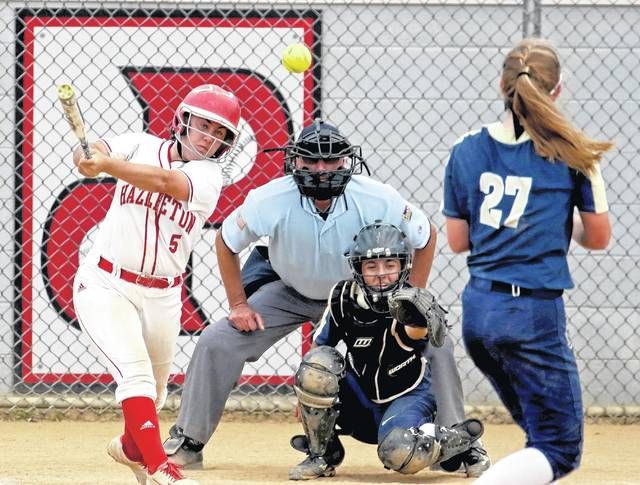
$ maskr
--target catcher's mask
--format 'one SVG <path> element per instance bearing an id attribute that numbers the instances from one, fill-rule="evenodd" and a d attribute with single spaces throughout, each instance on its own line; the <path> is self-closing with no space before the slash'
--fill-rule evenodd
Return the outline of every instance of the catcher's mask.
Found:
<path id="1" fill-rule="evenodd" d="M 371 309 L 378 313 L 388 313 L 388 298 L 395 290 L 404 286 L 408 278 L 411 267 L 412 251 L 404 234 L 399 228 L 393 225 L 376 221 L 375 223 L 363 227 L 355 237 L 353 245 L 350 251 L 347 255 L 349 264 L 352 270 L 356 282 L 363 291 L 367 302 Z M 373 259 L 398 259 L 400 263 L 399 277 L 396 281 L 385 287 L 375 286 L 368 286 L 365 282 L 362 270 L 364 262 Z"/>
<path id="2" fill-rule="evenodd" d="M 203 153 L 191 144 L 187 136 L 188 147 L 204 159 L 220 159 L 235 143 L 239 135 L 238 126 L 240 119 L 240 102 L 234 94 L 216 85 L 206 84 L 195 88 L 187 94 L 177 108 L 172 121 L 171 130 L 172 138 L 176 140 L 180 156 L 182 156 L 182 150 L 183 136 L 188 134 L 189 130 L 197 130 L 190 125 L 191 117 L 194 115 L 219 124 L 226 128 L 226 135 L 224 140 L 217 139 L 223 143 L 213 154 Z"/>
<path id="3" fill-rule="evenodd" d="M 300 192 L 301 196 L 316 200 L 325 200 L 336 199 L 342 195 L 353 174 L 361 174 L 363 165 L 369 171 L 362 157 L 360 146 L 351 145 L 335 126 L 316 118 L 313 124 L 306 126 L 301 132 L 297 140 L 283 148 L 267 150 L 285 150 L 284 170 L 285 174 L 291 174 Z M 319 161 L 317 160 L 334 161 L 344 158 L 344 164 L 337 170 L 313 172 L 307 168 L 297 168 L 296 162 L 299 156 L 304 160 Z"/>

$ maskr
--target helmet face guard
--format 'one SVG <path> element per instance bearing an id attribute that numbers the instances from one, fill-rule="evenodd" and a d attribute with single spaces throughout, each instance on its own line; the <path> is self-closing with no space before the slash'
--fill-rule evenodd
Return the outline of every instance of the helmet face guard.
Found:
<path id="1" fill-rule="evenodd" d="M 238 127 L 240 119 L 240 103 L 235 95 L 216 85 L 206 84 L 197 87 L 187 94 L 176 110 L 172 121 L 171 130 L 172 137 L 178 142 L 179 149 L 181 152 L 182 137 L 186 135 L 188 148 L 198 154 L 204 159 L 218 159 L 228 152 L 236 142 L 239 134 Z M 197 116 L 219 124 L 227 129 L 224 140 L 213 137 L 222 143 L 214 154 L 203 153 L 196 147 L 191 144 L 189 133 L 193 131 L 210 136 L 210 134 L 204 133 L 190 125 L 192 116 Z"/>
<path id="2" fill-rule="evenodd" d="M 226 130 L 225 138 L 220 138 L 209 133 L 207 133 L 191 125 L 191 120 L 194 115 L 200 116 L 192 112 L 184 111 L 184 119 L 181 123 L 183 136 L 179 142 L 183 144 L 193 152 L 197 154 L 202 160 L 209 160 L 218 159 L 225 155 L 234 145 L 237 138 L 237 130 L 232 130 L 227 126 L 220 123 Z M 220 143 L 215 152 L 212 153 L 212 147 L 206 152 L 204 152 L 192 143 L 191 134 L 195 132 Z"/>
<path id="3" fill-rule="evenodd" d="M 379 222 L 363 227 L 354 239 L 354 243 L 348 255 L 348 261 L 353 273 L 354 279 L 363 292 L 367 303 L 374 312 L 381 313 L 388 313 L 388 297 L 396 290 L 404 286 L 408 278 L 411 267 L 412 251 L 403 232 L 396 226 Z M 365 262 L 374 259 L 398 259 L 400 263 L 400 270 L 396 281 L 384 287 L 377 286 L 370 286 L 366 284 L 362 269 Z"/>
<path id="4" fill-rule="evenodd" d="M 361 152 L 361 147 L 352 145 L 335 127 L 316 118 L 315 123 L 304 128 L 296 142 L 285 147 L 285 174 L 291 174 L 302 196 L 318 200 L 329 200 L 341 196 L 353 174 L 362 173 L 363 160 Z M 297 162 L 299 157 L 312 163 L 319 160 L 330 161 L 345 159 L 344 165 L 336 170 L 315 172 L 306 168 L 297 168 Z"/>

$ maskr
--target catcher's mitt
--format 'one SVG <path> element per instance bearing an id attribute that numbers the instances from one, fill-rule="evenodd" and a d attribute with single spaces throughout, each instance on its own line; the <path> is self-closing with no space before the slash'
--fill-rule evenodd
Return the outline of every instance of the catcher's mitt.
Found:
<path id="1" fill-rule="evenodd" d="M 397 290 L 388 298 L 390 314 L 400 323 L 409 326 L 427 328 L 429 331 L 428 336 L 430 344 L 436 347 L 441 347 L 448 330 L 445 313 L 447 313 L 438 303 L 433 295 L 426 289 L 415 287 L 408 287 Z"/>

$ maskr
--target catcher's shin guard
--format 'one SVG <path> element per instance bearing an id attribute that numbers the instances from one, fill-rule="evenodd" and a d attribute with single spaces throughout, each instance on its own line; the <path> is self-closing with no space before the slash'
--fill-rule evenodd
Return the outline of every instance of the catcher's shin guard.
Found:
<path id="1" fill-rule="evenodd" d="M 304 430 L 308 440 L 309 453 L 314 456 L 321 456 L 325 454 L 327 450 L 329 441 L 334 434 L 334 428 L 339 412 L 333 408 L 323 409 L 313 408 L 300 403 L 300 412 Z"/>
<path id="2" fill-rule="evenodd" d="M 330 466 L 336 467 L 342 463 L 345 455 L 345 450 L 337 434 L 334 434 L 330 439 L 323 457 Z M 309 443 L 308 438 L 304 435 L 296 435 L 291 438 L 290 443 L 294 449 L 310 456 Z"/>
<path id="3" fill-rule="evenodd" d="M 344 376 L 345 362 L 341 354 L 331 346 L 321 346 L 313 349 L 304 356 L 295 377 L 294 389 L 299 401 L 300 415 L 304 430 L 308 440 L 309 453 L 313 456 L 323 456 L 326 452 L 329 441 L 334 434 L 334 428 L 338 415 L 338 411 L 334 407 L 338 398 L 340 379 Z"/>
<path id="4" fill-rule="evenodd" d="M 433 436 L 425 435 L 422 430 L 415 428 L 408 429 L 397 427 L 391 430 L 380 442 L 377 450 L 379 458 L 386 468 L 405 474 L 414 474 L 437 461 L 440 455 L 440 446 Z"/>

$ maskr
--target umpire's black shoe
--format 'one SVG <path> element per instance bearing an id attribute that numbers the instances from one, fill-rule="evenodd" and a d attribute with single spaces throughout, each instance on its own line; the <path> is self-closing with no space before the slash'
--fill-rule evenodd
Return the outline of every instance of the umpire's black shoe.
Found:
<path id="1" fill-rule="evenodd" d="M 182 429 L 174 424 L 169 431 L 170 436 L 163 444 L 164 451 L 171 460 L 185 469 L 192 470 L 198 470 L 203 468 L 203 452 L 204 444 L 185 436 Z"/>

